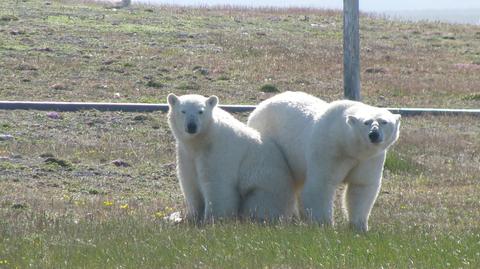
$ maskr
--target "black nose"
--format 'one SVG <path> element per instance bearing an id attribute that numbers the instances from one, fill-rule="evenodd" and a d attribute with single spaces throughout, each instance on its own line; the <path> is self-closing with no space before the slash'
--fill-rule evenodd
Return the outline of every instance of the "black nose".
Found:
<path id="1" fill-rule="evenodd" d="M 194 123 L 188 123 L 187 126 L 187 132 L 191 134 L 192 134 L 196 133 L 197 129 L 197 125 Z"/>
<path id="2" fill-rule="evenodd" d="M 380 142 L 380 135 L 378 131 L 370 131 L 368 135 L 370 140 L 372 143 L 376 143 Z"/>

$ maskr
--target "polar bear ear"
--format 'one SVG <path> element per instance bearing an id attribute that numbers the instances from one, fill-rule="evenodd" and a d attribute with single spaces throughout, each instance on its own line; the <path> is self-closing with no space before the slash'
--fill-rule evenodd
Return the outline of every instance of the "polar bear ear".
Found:
<path id="1" fill-rule="evenodd" d="M 211 107 L 215 107 L 217 105 L 219 100 L 217 96 L 213 95 L 211 96 L 206 100 L 206 104 Z"/>
<path id="2" fill-rule="evenodd" d="M 352 115 L 347 115 L 346 119 L 346 123 L 350 125 L 356 124 L 359 120 L 358 118 Z"/>
<path id="3" fill-rule="evenodd" d="M 171 93 L 167 96 L 167 98 L 168 104 L 172 107 L 177 104 L 178 104 L 179 100 L 177 96 L 175 94 Z"/>
<path id="4" fill-rule="evenodd" d="M 399 122 L 398 121 L 400 120 L 401 116 L 400 114 L 393 114 L 395 121 Z"/>

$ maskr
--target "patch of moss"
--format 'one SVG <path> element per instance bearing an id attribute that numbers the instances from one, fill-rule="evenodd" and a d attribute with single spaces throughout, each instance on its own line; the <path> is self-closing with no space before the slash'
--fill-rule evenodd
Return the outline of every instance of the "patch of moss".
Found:
<path id="1" fill-rule="evenodd" d="M 0 162 L 0 170 L 25 170 L 27 167 L 25 165 L 17 163 L 11 162 Z"/>
<path id="2" fill-rule="evenodd" d="M 70 169 L 72 168 L 72 164 L 69 162 L 65 160 L 60 159 L 53 157 L 49 157 L 45 159 L 44 162 L 48 167 L 53 169 L 58 168 L 65 168 Z"/>
<path id="3" fill-rule="evenodd" d="M 271 84 L 266 84 L 262 86 L 261 86 L 259 90 L 262 92 L 269 93 L 279 92 L 279 90 L 275 85 Z"/>
<path id="4" fill-rule="evenodd" d="M 4 15 L 0 16 L 0 21 L 8 22 L 11 21 L 17 21 L 19 20 L 18 17 L 17 17 L 13 15 Z"/>
<path id="5" fill-rule="evenodd" d="M 139 102 L 142 103 L 150 103 L 152 104 L 165 103 L 165 100 L 150 96 L 143 96 L 139 98 Z"/>
<path id="6" fill-rule="evenodd" d="M 200 89 L 200 85 L 194 82 L 182 82 L 176 86 L 176 89 L 180 90 L 189 91 L 196 91 Z"/>
<path id="7" fill-rule="evenodd" d="M 462 100 L 471 101 L 480 101 L 480 94 L 478 93 L 472 93 L 474 94 L 470 94 L 463 97 Z"/>
<path id="8" fill-rule="evenodd" d="M 147 87 L 158 88 L 163 88 L 164 86 L 164 84 L 153 80 L 149 80 L 146 84 Z"/>

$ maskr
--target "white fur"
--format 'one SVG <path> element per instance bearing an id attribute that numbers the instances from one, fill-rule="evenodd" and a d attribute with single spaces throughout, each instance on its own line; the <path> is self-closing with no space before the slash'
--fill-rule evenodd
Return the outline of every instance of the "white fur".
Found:
<path id="1" fill-rule="evenodd" d="M 263 140 L 258 132 L 235 119 L 232 115 L 217 107 L 218 98 L 214 96 L 208 98 L 198 95 L 186 95 L 178 97 L 172 94 L 167 97 L 170 108 L 168 116 L 170 127 L 176 139 L 177 161 L 177 171 L 183 193 L 186 200 L 187 212 L 187 218 L 195 220 L 208 220 L 212 218 L 249 217 L 259 220 L 271 220 L 290 217 L 293 213 L 294 196 L 293 191 L 293 182 L 286 162 L 279 148 L 269 139 Z M 192 125 L 197 126 L 194 134 L 188 133 L 194 129 Z"/>
<path id="2" fill-rule="evenodd" d="M 304 212 L 315 221 L 327 225 L 333 225 L 333 203 L 336 189 L 342 182 L 347 185 L 344 197 L 344 207 L 351 225 L 361 231 L 367 231 L 369 215 L 380 188 L 386 151 L 398 139 L 400 122 L 400 115 L 391 114 L 388 110 L 371 106 L 358 102 L 345 100 L 337 101 L 328 104 L 317 98 L 301 92 L 285 92 L 262 102 L 250 116 L 248 121 L 248 125 L 260 131 L 264 137 L 270 137 L 279 145 L 286 157 L 295 179 L 297 187 L 303 185 L 301 197 Z M 381 141 L 373 144 L 368 135 L 374 129 Z"/>

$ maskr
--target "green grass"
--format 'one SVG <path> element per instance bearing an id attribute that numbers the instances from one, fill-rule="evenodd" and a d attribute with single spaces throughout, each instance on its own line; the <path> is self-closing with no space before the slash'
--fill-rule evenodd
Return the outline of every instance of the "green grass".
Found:
<path id="1" fill-rule="evenodd" d="M 419 165 L 415 163 L 412 159 L 406 156 L 402 156 L 394 150 L 389 150 L 391 151 L 388 151 L 384 166 L 384 168 L 394 173 L 404 173 L 417 174 L 420 169 Z"/>
<path id="2" fill-rule="evenodd" d="M 13 229 L 1 223 L 7 239 L 0 239 L 0 244 L 4 250 L 1 259 L 8 262 L 10 266 L 23 268 L 32 267 L 108 268 L 130 267 L 155 268 L 161 267 L 204 268 L 300 267 L 351 268 L 403 268 L 407 267 L 424 268 L 468 267 L 475 268 L 480 262 L 479 248 L 480 236 L 477 229 L 460 235 L 454 232 L 443 234 L 433 234 L 424 230 L 406 229 L 402 227 L 382 227 L 383 232 L 373 231 L 366 235 L 361 235 L 342 229 L 336 231 L 308 225 L 278 225 L 268 226 L 246 223 L 230 223 L 199 227 L 184 225 L 172 226 L 157 220 L 141 220 L 134 216 L 119 216 L 104 222 L 57 219 L 52 224 L 51 215 L 29 216 L 29 222 Z M 42 233 L 24 233 L 29 229 L 36 230 L 40 227 L 44 229 Z"/>

